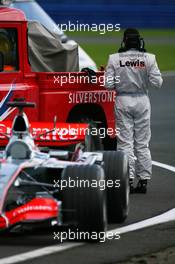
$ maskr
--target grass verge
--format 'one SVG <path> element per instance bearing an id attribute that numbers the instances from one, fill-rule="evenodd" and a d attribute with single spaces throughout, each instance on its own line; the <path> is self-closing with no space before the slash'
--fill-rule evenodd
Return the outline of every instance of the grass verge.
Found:
<path id="1" fill-rule="evenodd" d="M 156 55 L 157 61 L 161 71 L 175 71 L 175 61 L 173 57 L 174 57 L 175 51 L 175 47 L 174 40 L 171 44 L 171 41 L 166 43 L 161 43 L 163 44 L 156 42 L 158 43 L 150 44 L 146 45 L 147 51 Z M 98 67 L 101 65 L 107 65 L 108 55 L 117 52 L 119 45 L 117 44 L 105 42 L 97 43 L 91 43 L 91 41 L 88 42 L 90 43 L 79 43 L 82 47 L 93 59 L 96 63 Z M 175 30 L 171 29 L 167 30 L 163 29 L 164 30 L 148 30 L 150 29 L 142 30 L 141 28 L 140 33 L 141 35 L 146 38 L 160 38 L 162 39 L 175 38 Z M 72 37 L 72 38 L 76 36 L 87 37 L 91 38 L 92 37 L 105 38 L 109 36 L 115 36 L 119 39 L 122 39 L 123 32 L 122 30 L 119 32 L 108 32 L 107 34 L 101 35 L 99 37 L 99 32 L 69 32 L 68 35 Z"/>

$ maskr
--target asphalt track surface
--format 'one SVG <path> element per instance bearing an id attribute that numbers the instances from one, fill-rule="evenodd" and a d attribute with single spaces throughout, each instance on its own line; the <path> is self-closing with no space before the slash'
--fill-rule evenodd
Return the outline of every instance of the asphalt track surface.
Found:
<path id="1" fill-rule="evenodd" d="M 40 263 L 45 264 L 59 263 L 66 264 L 70 263 L 97 264 L 111 264 L 120 263 L 126 260 L 130 260 L 134 256 L 141 256 L 145 254 L 162 250 L 175 245 L 175 220 L 167 223 L 162 224 L 123 234 L 119 240 L 112 240 L 97 244 L 86 244 L 61 252 L 21 262 L 27 264 L 36 264 Z M 162 90 L 152 90 L 150 94 L 152 106 L 152 138 L 151 142 L 152 160 L 175 166 L 175 81 L 175 77 L 164 77 L 164 84 Z M 149 186 L 147 195 L 139 194 L 134 194 L 130 196 L 130 211 L 128 219 L 120 226 L 126 226 L 133 223 L 159 215 L 166 211 L 175 207 L 175 173 L 159 167 L 153 166 L 153 176 Z M 0 260 L 7 257 L 45 247 L 52 245 L 60 246 L 59 241 L 54 241 L 52 232 L 50 235 L 41 236 L 36 234 L 20 235 L 8 235 L 0 237 Z M 114 226 L 109 226 L 108 229 L 120 228 L 119 224 Z"/>

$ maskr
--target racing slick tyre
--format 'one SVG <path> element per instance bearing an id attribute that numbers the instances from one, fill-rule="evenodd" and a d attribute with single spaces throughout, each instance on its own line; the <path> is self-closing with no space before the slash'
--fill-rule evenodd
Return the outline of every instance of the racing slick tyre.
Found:
<path id="1" fill-rule="evenodd" d="M 72 226 L 71 230 L 75 230 L 76 235 L 75 240 L 79 240 L 88 241 L 94 242 L 99 241 L 99 235 L 106 230 L 106 202 L 105 191 L 100 189 L 100 181 L 104 180 L 104 172 L 103 168 L 98 165 L 72 165 L 65 168 L 62 173 L 62 180 L 63 180 L 70 184 L 62 191 L 62 204 L 63 220 L 63 224 L 70 226 Z M 82 234 L 80 238 L 78 234 Z M 79 184 L 81 179 L 81 185 Z"/>
<path id="2" fill-rule="evenodd" d="M 107 188 L 107 214 L 108 222 L 111 223 L 119 223 L 123 222 L 126 218 L 128 214 L 129 208 L 129 170 L 128 159 L 126 155 L 126 154 L 121 151 L 104 151 L 103 154 L 104 168 L 106 179 L 106 183 L 108 183 Z M 111 185 L 112 182 L 112 187 Z"/>

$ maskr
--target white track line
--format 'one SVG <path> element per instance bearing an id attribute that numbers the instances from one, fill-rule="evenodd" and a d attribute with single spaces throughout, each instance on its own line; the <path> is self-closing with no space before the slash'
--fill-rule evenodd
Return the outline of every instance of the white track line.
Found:
<path id="1" fill-rule="evenodd" d="M 0 259 L 0 264 L 12 264 L 19 263 L 30 260 L 36 258 L 42 257 L 48 255 L 61 252 L 70 249 L 85 245 L 85 243 L 63 243 L 65 244 L 61 244 L 54 246 L 50 246 L 20 254 Z M 175 208 L 173 209 L 168 211 L 160 215 L 126 226 L 107 231 L 106 236 L 113 234 L 113 236 L 116 236 L 116 234 L 123 234 L 129 232 L 130 232 L 148 227 L 160 224 L 172 221 L 175 221 Z M 166 169 L 170 171 L 175 172 L 175 167 L 158 162 L 154 161 L 153 160 L 153 165 Z"/>
<path id="2" fill-rule="evenodd" d="M 114 236 L 117 234 L 122 234 L 134 231 L 145 228 L 156 225 L 172 221 L 175 221 L 175 208 L 173 209 L 168 211 L 162 214 L 145 220 L 126 226 L 119 228 L 114 229 L 107 232 L 107 233 L 111 233 L 112 232 Z"/>
<path id="3" fill-rule="evenodd" d="M 175 167 L 169 165 L 154 161 L 152 161 L 152 164 L 158 167 L 160 167 L 170 171 L 175 172 Z"/>

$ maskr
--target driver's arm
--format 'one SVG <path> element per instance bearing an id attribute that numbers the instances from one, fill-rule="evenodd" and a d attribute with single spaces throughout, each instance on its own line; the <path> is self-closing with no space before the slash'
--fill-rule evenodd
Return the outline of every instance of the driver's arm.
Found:
<path id="1" fill-rule="evenodd" d="M 157 62 L 155 56 L 156 55 L 151 54 L 150 59 L 148 63 L 149 67 L 148 68 L 148 75 L 149 85 L 154 88 L 161 88 L 163 81 L 160 71 L 158 67 Z"/>

